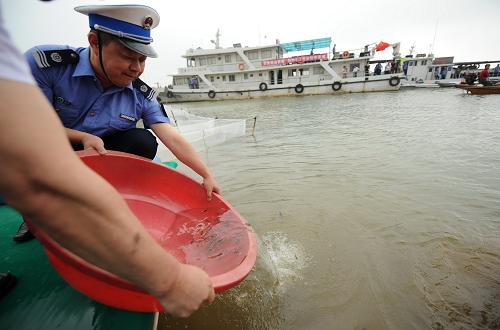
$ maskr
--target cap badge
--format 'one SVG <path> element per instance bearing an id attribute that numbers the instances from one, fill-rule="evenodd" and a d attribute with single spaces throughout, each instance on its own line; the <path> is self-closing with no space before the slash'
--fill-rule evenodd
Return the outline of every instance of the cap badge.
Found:
<path id="1" fill-rule="evenodd" d="M 153 24 L 153 18 L 149 16 L 144 19 L 143 27 L 146 29 L 151 29 L 151 27 Z"/>
<path id="2" fill-rule="evenodd" d="M 141 85 L 140 88 L 141 91 L 145 93 L 145 91 L 146 93 L 148 89 L 146 85 Z"/>
<path id="3" fill-rule="evenodd" d="M 52 52 L 50 56 L 53 61 L 58 63 L 62 62 L 62 58 L 60 54 L 56 52 L 53 53 Z"/>

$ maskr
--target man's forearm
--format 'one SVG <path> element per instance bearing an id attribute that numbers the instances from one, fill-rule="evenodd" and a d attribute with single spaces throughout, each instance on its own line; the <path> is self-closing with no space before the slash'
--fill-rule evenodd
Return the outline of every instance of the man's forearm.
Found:
<path id="1" fill-rule="evenodd" d="M 64 184 L 47 183 L 36 177 L 33 186 L 42 187 L 47 184 L 46 192 L 32 197 L 33 207 L 23 213 L 57 242 L 74 253 L 96 265 L 140 285 L 145 290 L 156 295 L 165 294 L 175 280 L 179 269 L 179 264 L 172 256 L 168 254 L 157 244 L 153 240 L 137 220 L 128 207 L 115 190 L 93 172 L 85 173 L 78 171 L 66 171 L 65 175 L 73 179 L 68 183 L 75 188 L 67 188 Z M 157 277 L 166 274 L 170 276 Z M 85 198 L 81 196 L 90 196 Z"/>
<path id="2" fill-rule="evenodd" d="M 0 161 L 4 175 L 0 176 L 0 190 L 9 204 L 18 210 L 60 244 L 69 250 L 90 262 L 95 264 L 132 282 L 155 295 L 164 295 L 178 276 L 180 264 L 157 244 L 153 240 L 145 230 L 116 191 L 103 179 L 86 167 L 72 150 L 64 131 L 52 109 L 44 97 L 35 86 L 5 81 L 0 79 L 0 95 L 4 111 L 0 112 Z"/>
<path id="3" fill-rule="evenodd" d="M 180 161 L 189 167 L 206 180 L 207 179 L 213 176 L 208 167 L 190 143 L 172 127 L 167 124 L 161 123 L 152 125 L 151 124 L 152 129 L 162 142 Z"/>
<path id="4" fill-rule="evenodd" d="M 68 138 L 71 143 L 82 143 L 83 139 L 89 134 L 87 133 L 76 130 L 68 128 L 66 128 L 64 129 Z"/>

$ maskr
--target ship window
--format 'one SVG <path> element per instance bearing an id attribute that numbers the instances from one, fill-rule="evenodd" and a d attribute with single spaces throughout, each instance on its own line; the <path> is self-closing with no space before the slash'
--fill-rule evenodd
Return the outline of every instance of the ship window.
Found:
<path id="1" fill-rule="evenodd" d="M 261 51 L 261 58 L 264 59 L 271 58 L 272 54 L 271 55 L 271 50 L 265 50 Z"/>
<path id="2" fill-rule="evenodd" d="M 227 63 L 231 63 L 231 55 L 225 55 L 225 62 Z"/>
<path id="3" fill-rule="evenodd" d="M 217 79 L 220 79 L 220 76 L 217 76 Z"/>
<path id="4" fill-rule="evenodd" d="M 244 73 L 244 79 L 248 79 L 248 74 L 246 73 Z"/>
<path id="5" fill-rule="evenodd" d="M 305 69 L 299 69 L 300 75 L 303 76 L 308 76 L 309 74 L 309 69 L 307 68 Z"/>
<path id="6" fill-rule="evenodd" d="M 259 73 L 259 77 L 262 77 L 262 73 Z"/>
<path id="7" fill-rule="evenodd" d="M 324 73 L 324 69 L 321 67 L 314 67 L 313 70 L 313 74 L 315 75 L 319 75 Z"/>
<path id="8" fill-rule="evenodd" d="M 187 78 L 177 78 L 176 81 L 176 85 L 180 86 L 185 85 L 186 85 L 187 80 L 185 79 Z"/>
<path id="9" fill-rule="evenodd" d="M 250 74 L 250 77 L 253 77 L 253 74 Z"/>
<path id="10" fill-rule="evenodd" d="M 226 81 L 226 76 L 224 76 L 226 75 L 222 76 L 222 80 L 225 81 Z"/>
<path id="11" fill-rule="evenodd" d="M 297 76 L 297 70 L 295 69 L 289 69 L 288 71 L 288 75 L 289 77 L 293 77 Z"/>
<path id="12" fill-rule="evenodd" d="M 422 60 L 421 63 L 421 65 L 426 65 L 427 64 L 427 60 Z"/>
<path id="13" fill-rule="evenodd" d="M 207 64 L 207 59 L 205 58 L 200 58 L 199 60 L 200 66 L 203 66 Z"/>
<path id="14" fill-rule="evenodd" d="M 235 79 L 235 75 L 228 75 L 229 81 L 233 81 L 234 83 Z"/>
<path id="15" fill-rule="evenodd" d="M 207 62 L 209 65 L 214 64 L 216 64 L 216 57 L 209 57 L 207 60 Z"/>
<path id="16" fill-rule="evenodd" d="M 258 58 L 258 51 L 250 51 L 252 52 L 248 52 L 247 55 L 250 60 L 254 60 Z"/>
<path id="17" fill-rule="evenodd" d="M 214 82 L 214 78 L 212 75 L 210 78 L 211 83 L 212 82 Z"/>

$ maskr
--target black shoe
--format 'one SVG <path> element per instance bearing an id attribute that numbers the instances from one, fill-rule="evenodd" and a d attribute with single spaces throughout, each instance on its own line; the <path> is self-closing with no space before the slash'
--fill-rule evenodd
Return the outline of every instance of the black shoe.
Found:
<path id="1" fill-rule="evenodd" d="M 23 222 L 20 226 L 16 234 L 13 238 L 14 241 L 19 242 L 25 242 L 30 240 L 34 238 L 34 236 L 29 229 L 29 228 L 25 222 Z"/>
<path id="2" fill-rule="evenodd" d="M 11 274 L 9 272 L 5 273 L 0 273 L 0 299 L 5 295 L 15 286 L 16 282 L 16 277 Z"/>

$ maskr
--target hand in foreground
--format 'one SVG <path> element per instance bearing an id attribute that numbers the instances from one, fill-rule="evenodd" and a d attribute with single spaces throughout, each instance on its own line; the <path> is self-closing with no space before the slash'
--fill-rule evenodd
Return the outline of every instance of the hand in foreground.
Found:
<path id="1" fill-rule="evenodd" d="M 212 192 L 220 193 L 220 189 L 217 183 L 214 178 L 210 176 L 210 177 L 204 179 L 203 181 L 203 185 L 206 191 L 208 200 L 211 200 L 212 196 Z"/>
<path id="2" fill-rule="evenodd" d="M 107 153 L 107 150 L 105 149 L 103 140 L 99 137 L 91 134 L 86 134 L 84 138 L 83 137 L 81 142 L 83 146 L 84 150 L 91 149 L 92 149 L 96 150 L 99 154 L 103 155 Z"/>
<path id="3" fill-rule="evenodd" d="M 206 302 L 210 304 L 214 300 L 215 296 L 211 280 L 207 274 L 199 268 L 191 265 L 182 264 L 176 281 L 173 283 L 171 288 L 165 296 L 158 298 L 164 307 L 166 312 L 175 317 L 187 317 L 200 308 L 201 305 Z"/>

